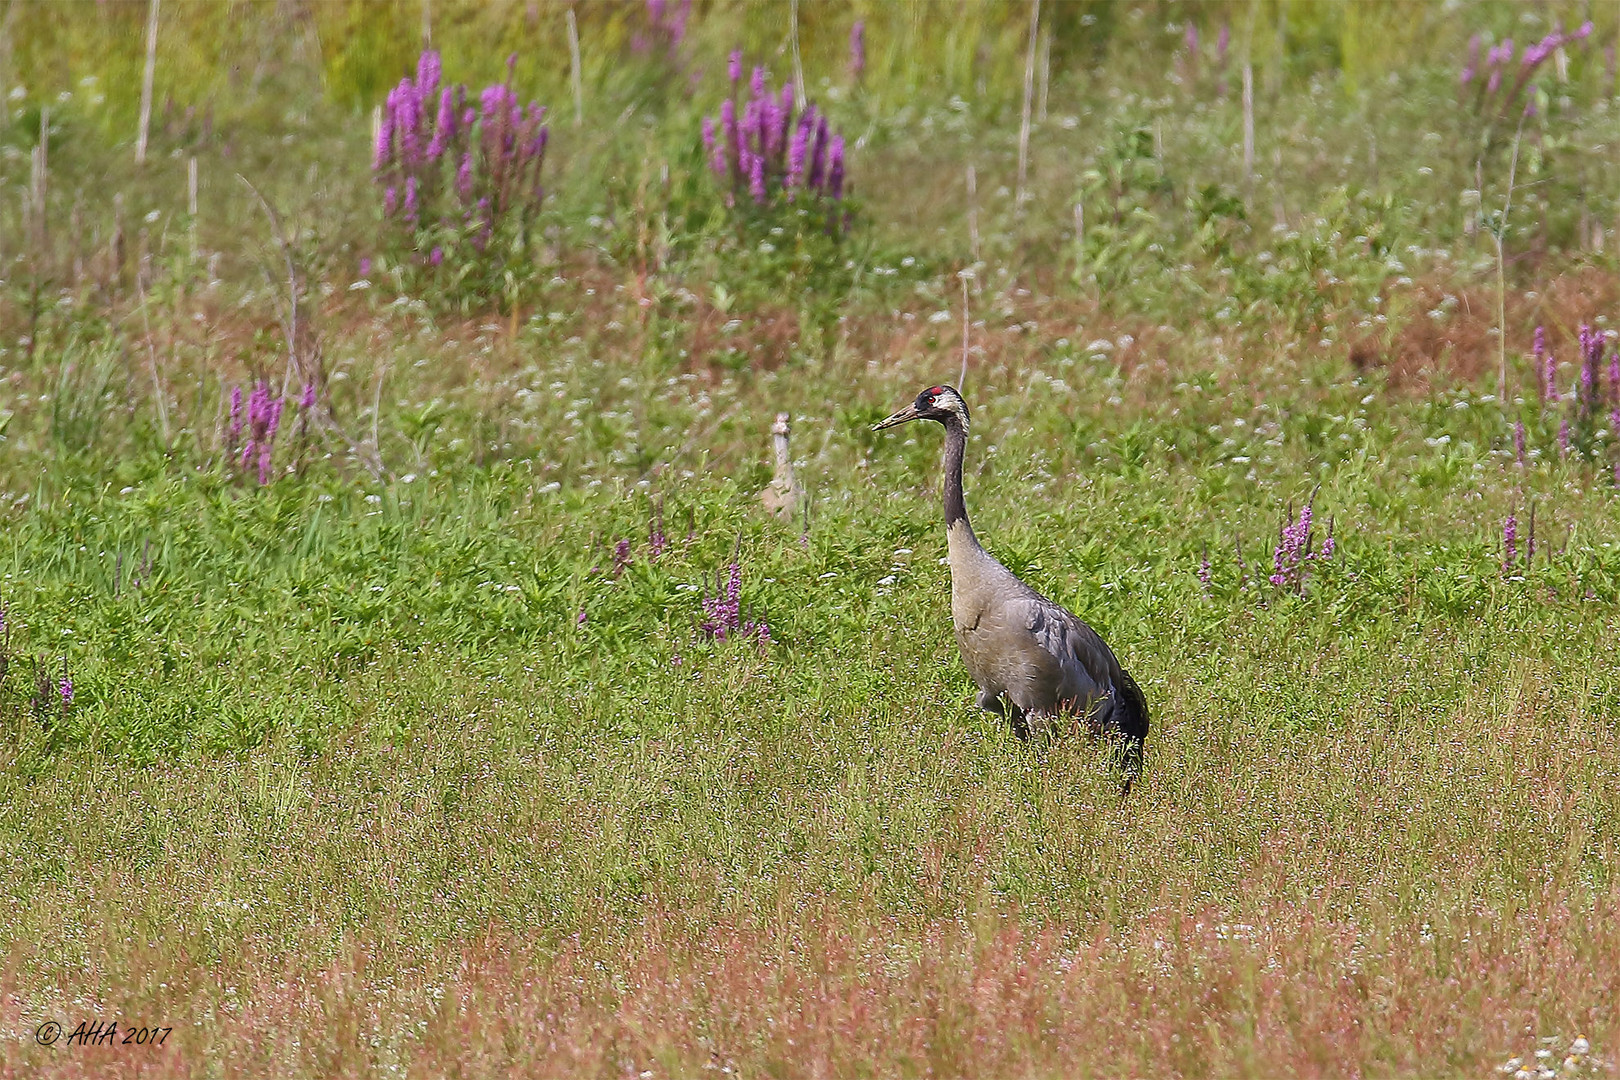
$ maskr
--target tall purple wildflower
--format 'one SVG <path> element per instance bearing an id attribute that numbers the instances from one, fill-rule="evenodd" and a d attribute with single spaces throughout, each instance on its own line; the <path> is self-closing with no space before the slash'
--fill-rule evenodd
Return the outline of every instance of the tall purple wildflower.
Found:
<path id="1" fill-rule="evenodd" d="M 1517 522 L 1515 514 L 1510 512 L 1504 523 L 1503 530 L 1503 560 L 1502 567 L 1504 573 L 1510 572 L 1517 559 Z"/>
<path id="2" fill-rule="evenodd" d="M 666 0 L 646 0 L 647 27 L 645 32 L 637 31 L 632 37 L 632 49 L 640 53 L 655 45 L 660 46 L 669 58 L 674 59 L 684 38 L 692 0 L 684 0 L 672 9 Z"/>
<path id="3" fill-rule="evenodd" d="M 655 560 L 661 556 L 668 546 L 668 536 L 663 532 L 661 515 L 649 525 L 649 547 L 651 558 Z"/>
<path id="4" fill-rule="evenodd" d="M 1558 444 L 1561 457 L 1567 457 L 1571 447 L 1571 424 L 1567 415 L 1561 422 L 1558 434 Z"/>
<path id="5" fill-rule="evenodd" d="M 431 99 L 437 90 L 442 70 L 440 54 L 434 50 L 426 50 L 419 56 L 417 72 L 416 90 L 422 100 Z"/>
<path id="6" fill-rule="evenodd" d="M 1588 422 L 1595 412 L 1599 401 L 1600 375 L 1606 342 L 1603 332 L 1583 323 L 1579 329 L 1578 336 L 1581 358 L 1581 369 L 1578 401 L 1582 419 Z"/>
<path id="7" fill-rule="evenodd" d="M 1523 420 L 1516 422 L 1514 432 L 1514 446 L 1517 463 L 1521 467 L 1525 466 L 1526 439 L 1526 432 Z"/>
<path id="8" fill-rule="evenodd" d="M 740 81 L 743 64 L 743 55 L 741 50 L 734 50 L 728 56 L 728 76 L 731 83 L 735 84 Z"/>
<path id="9" fill-rule="evenodd" d="M 1475 97 L 1475 107 L 1478 112 L 1504 117 L 1512 115 L 1512 110 L 1540 67 L 1562 47 L 1587 40 L 1592 32 L 1589 21 L 1573 34 L 1555 30 L 1524 49 L 1514 70 L 1515 45 L 1510 38 L 1491 48 L 1481 62 L 1478 57 L 1478 34 L 1471 40 L 1468 57 L 1460 77 L 1463 87 L 1475 82 L 1483 69 L 1485 76 Z M 1525 116 L 1534 115 L 1534 98 L 1529 98 L 1523 109 Z"/>
<path id="10" fill-rule="evenodd" d="M 850 35 L 849 48 L 849 66 L 852 79 L 857 83 L 861 81 L 866 67 L 866 53 L 864 31 L 865 27 L 864 20 L 857 20 L 852 26 Z"/>
<path id="11" fill-rule="evenodd" d="M 819 199 L 836 204 L 845 194 L 847 159 L 843 138 L 829 134 L 825 116 L 812 104 L 797 112 L 792 86 L 786 82 L 773 91 L 763 66 L 754 68 L 748 86 L 749 98 L 739 101 L 741 53 L 733 53 L 731 67 L 733 93 L 721 101 L 717 115 L 702 119 L 702 141 L 710 168 L 724 188 L 727 205 L 735 206 L 744 189 L 752 203 L 763 206 L 779 200 L 788 203 Z M 839 215 L 829 214 L 829 221 L 836 223 Z M 837 161 L 829 162 L 829 151 Z"/>
<path id="12" fill-rule="evenodd" d="M 280 398 L 272 399 L 268 380 L 257 380 L 248 399 L 246 414 L 248 437 L 242 448 L 238 465 L 245 470 L 252 462 L 256 465 L 260 485 L 268 484 L 271 477 L 274 444 L 279 427 L 284 402 Z M 233 390 L 233 401 L 240 401 L 240 387 Z"/>
<path id="13" fill-rule="evenodd" d="M 510 83 L 516 57 L 509 58 L 507 80 L 486 87 L 476 95 L 476 106 L 470 105 L 468 88 L 463 84 L 442 84 L 439 55 L 430 50 L 420 54 L 414 78 L 407 76 L 390 91 L 374 149 L 373 167 L 383 194 L 385 217 L 399 216 L 413 242 L 426 239 L 413 235 L 418 227 L 472 220 L 471 209 L 486 203 L 491 212 L 480 221 L 478 234 L 512 217 L 523 223 L 537 211 L 545 193 L 540 180 L 548 137 L 544 108 L 534 101 L 524 106 Z"/>
<path id="14" fill-rule="evenodd" d="M 451 139 L 455 136 L 456 122 L 453 89 L 446 86 L 441 92 L 439 106 L 433 134 L 427 151 L 429 160 L 435 162 L 443 156 Z"/>
<path id="15" fill-rule="evenodd" d="M 58 683 L 58 691 L 64 707 L 72 703 L 74 695 L 74 686 L 70 675 L 64 671 Z"/>
<path id="16" fill-rule="evenodd" d="M 763 619 L 755 620 L 743 618 L 740 600 L 741 571 L 739 562 L 733 561 L 729 568 L 729 574 L 724 580 L 717 574 L 717 595 L 702 599 L 702 608 L 705 618 L 699 629 L 713 639 L 723 641 L 733 637 L 757 639 L 762 645 L 770 642 L 770 629 Z"/>
<path id="17" fill-rule="evenodd" d="M 1299 592 L 1303 591 L 1305 575 L 1311 562 L 1330 558 L 1335 550 L 1331 520 L 1329 526 L 1329 534 L 1318 551 L 1312 550 L 1313 510 L 1311 502 L 1307 500 L 1297 519 L 1290 521 L 1285 517 L 1273 555 L 1273 572 L 1268 579 L 1273 585 Z"/>
<path id="18" fill-rule="evenodd" d="M 1533 339 L 1533 352 L 1535 369 L 1538 375 L 1543 399 L 1545 403 L 1557 403 L 1561 400 L 1556 381 L 1556 360 L 1546 345 L 1544 327 L 1536 326 Z"/>

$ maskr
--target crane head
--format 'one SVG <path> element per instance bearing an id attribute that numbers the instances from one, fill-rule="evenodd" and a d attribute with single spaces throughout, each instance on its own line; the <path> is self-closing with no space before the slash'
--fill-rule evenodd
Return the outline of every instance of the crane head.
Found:
<path id="1" fill-rule="evenodd" d="M 873 430 L 882 430 L 911 420 L 922 419 L 931 420 L 944 424 L 954 419 L 965 432 L 969 422 L 969 414 L 965 401 L 953 387 L 941 385 L 931 387 L 921 392 L 913 402 L 875 425 Z"/>

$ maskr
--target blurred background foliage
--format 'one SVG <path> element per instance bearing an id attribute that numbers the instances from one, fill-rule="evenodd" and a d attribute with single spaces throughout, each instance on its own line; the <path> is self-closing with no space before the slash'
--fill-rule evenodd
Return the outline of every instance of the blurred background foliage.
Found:
<path id="1" fill-rule="evenodd" d="M 469 82 L 497 79 L 509 54 L 518 55 L 517 81 L 525 92 L 561 102 L 569 95 L 568 9 L 576 11 L 588 88 L 599 91 L 616 81 L 648 78 L 644 66 L 619 63 L 646 20 L 645 4 L 634 2 L 379 0 L 169 2 L 161 6 L 157 88 L 158 105 L 229 113 L 246 108 L 290 65 L 314 57 L 327 100 L 356 110 L 373 106 L 412 64 L 424 43 L 443 52 L 448 77 Z M 1390 73 L 1426 63 L 1460 62 L 1469 33 L 1526 37 L 1522 23 L 1597 21 L 1599 42 L 1614 43 L 1620 8 L 1587 0 L 1531 4 L 1510 0 L 1416 5 L 1405 0 L 1223 0 L 1118 4 L 1100 0 L 1048 1 L 1043 14 L 1054 72 L 1123 55 L 1146 67 L 1161 66 L 1183 43 L 1165 25 L 1193 23 L 1211 41 L 1227 26 L 1234 58 L 1250 55 L 1259 80 L 1271 87 L 1334 72 L 1352 94 Z M 921 93 L 1015 101 L 1022 83 L 1028 5 L 978 0 L 820 0 L 799 7 L 801 57 L 807 73 L 843 71 L 851 24 L 864 20 L 869 51 L 865 89 L 889 102 Z M 9 0 L 1 18 L 0 79 L 12 93 L 13 114 L 20 101 L 45 102 L 95 86 L 93 115 L 105 125 L 130 125 L 138 107 L 148 4 L 143 0 L 98 0 L 92 5 Z M 679 60 L 691 79 L 720 72 L 732 48 L 785 64 L 789 59 L 791 5 L 730 0 L 696 0 Z"/>

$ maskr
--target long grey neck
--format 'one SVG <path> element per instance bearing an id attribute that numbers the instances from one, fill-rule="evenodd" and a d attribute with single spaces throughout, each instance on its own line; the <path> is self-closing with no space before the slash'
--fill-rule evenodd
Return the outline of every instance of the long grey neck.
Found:
<path id="1" fill-rule="evenodd" d="M 946 433 L 944 460 L 945 479 L 943 497 L 945 521 L 948 531 L 953 531 L 959 521 L 966 529 L 968 535 L 973 536 L 965 507 L 962 482 L 962 473 L 966 442 L 966 433 L 960 421 L 952 415 L 943 421 Z"/>

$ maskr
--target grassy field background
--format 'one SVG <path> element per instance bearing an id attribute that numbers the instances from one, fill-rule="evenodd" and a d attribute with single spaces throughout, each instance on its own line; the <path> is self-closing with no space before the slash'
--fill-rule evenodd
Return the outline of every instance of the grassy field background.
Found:
<path id="1" fill-rule="evenodd" d="M 1620 205 L 1615 11 L 1581 3 L 1066 3 L 1022 4 L 801 4 L 798 45 L 805 89 L 847 139 L 849 194 L 838 206 L 728 199 L 706 164 L 700 124 L 727 94 L 727 52 L 793 78 L 791 7 L 717 3 L 581 5 L 578 124 L 562 4 L 164 5 L 159 11 L 147 160 L 134 162 L 149 6 L 10 3 L 0 15 L 0 635 L 0 1071 L 45 1076 L 1261 1076 L 1610 1076 L 1620 1055 L 1620 522 L 1616 518 Z M 1143 782 L 1122 802 L 1104 750 L 1075 737 L 1035 752 L 974 703 L 950 630 L 936 430 L 868 430 L 927 384 L 958 381 L 966 357 L 969 510 L 995 555 L 1102 631 L 1145 690 L 1153 718 Z M 372 111 L 416 65 L 425 34 L 470 95 L 499 78 L 551 108 L 539 212 L 483 244 L 454 219 L 413 232 L 384 210 Z M 761 510 L 774 414 L 786 411 L 808 507 L 784 521 Z M 260 385 L 286 404 L 263 474 L 232 432 L 231 397 Z M 1308 503 L 1334 550 L 1274 585 L 1279 529 Z M 746 619 L 769 624 L 768 642 L 702 629 L 734 567 Z M 119 1024 L 117 1046 L 68 1038 L 96 1020 Z M 1487 91 L 1488 52 L 1509 37 L 1518 49 Z M 128 1027 L 172 1029 L 159 1046 L 121 1043 Z M 1534 66 L 1522 50 L 1564 33 Z"/>

